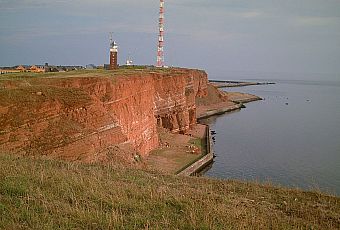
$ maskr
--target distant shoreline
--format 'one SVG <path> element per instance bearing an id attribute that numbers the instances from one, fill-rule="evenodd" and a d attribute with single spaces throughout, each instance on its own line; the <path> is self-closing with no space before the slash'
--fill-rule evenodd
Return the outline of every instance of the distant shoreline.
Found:
<path id="1" fill-rule="evenodd" d="M 209 82 L 218 88 L 236 87 L 241 87 L 255 85 L 263 85 L 276 84 L 273 82 L 250 82 L 238 81 L 220 80 L 209 80 Z"/>

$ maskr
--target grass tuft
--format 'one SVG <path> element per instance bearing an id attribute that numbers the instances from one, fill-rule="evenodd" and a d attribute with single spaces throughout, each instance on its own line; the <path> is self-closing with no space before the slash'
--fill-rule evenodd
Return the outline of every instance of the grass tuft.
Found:
<path id="1" fill-rule="evenodd" d="M 74 229 L 215 229 L 234 229 L 245 228 L 268 229 L 336 229 L 340 227 L 340 198 L 314 192 L 305 192 L 293 189 L 285 189 L 268 185 L 264 185 L 234 181 L 226 181 L 201 178 L 192 178 L 163 175 L 153 172 L 113 166 L 114 165 L 86 164 L 28 158 L 18 158 L 13 156 L 0 154 L 0 229 Z"/>

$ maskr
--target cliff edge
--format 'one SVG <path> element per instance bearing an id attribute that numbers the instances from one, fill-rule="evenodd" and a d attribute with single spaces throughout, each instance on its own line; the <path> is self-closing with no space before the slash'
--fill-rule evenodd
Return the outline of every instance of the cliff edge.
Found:
<path id="1" fill-rule="evenodd" d="M 128 159 L 138 155 L 146 156 L 152 150 L 158 147 L 159 141 L 157 126 L 163 127 L 172 132 L 185 133 L 196 123 L 196 98 L 207 96 L 207 74 L 203 71 L 186 69 L 173 68 L 164 70 L 152 69 L 105 71 L 91 71 L 57 74 L 37 74 L 8 75 L 0 79 L 0 152 L 27 155 L 42 155 L 50 157 L 71 160 L 79 160 L 87 162 L 100 161 L 105 161 L 113 155 Z"/>

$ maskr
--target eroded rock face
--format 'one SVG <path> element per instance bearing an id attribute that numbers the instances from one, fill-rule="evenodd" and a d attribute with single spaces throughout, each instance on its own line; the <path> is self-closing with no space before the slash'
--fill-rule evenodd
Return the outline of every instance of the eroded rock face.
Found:
<path id="1" fill-rule="evenodd" d="M 179 132 L 184 133 L 189 130 L 192 125 L 196 124 L 196 110 L 195 97 L 204 97 L 207 93 L 207 76 L 204 72 L 191 70 L 176 76 L 154 76 L 155 86 L 155 102 L 156 106 L 155 110 L 155 114 L 158 124 L 174 132 Z"/>
<path id="2" fill-rule="evenodd" d="M 4 152 L 31 155 L 46 155 L 59 158 L 74 160 L 96 161 L 103 149 L 118 145 L 129 145 L 142 155 L 146 155 L 152 150 L 158 147 L 159 143 L 157 129 L 157 124 L 172 131 L 186 133 L 196 122 L 196 112 L 195 97 L 205 97 L 207 86 L 207 76 L 204 71 L 181 69 L 172 69 L 165 72 L 142 71 L 129 73 L 129 77 L 118 73 L 113 76 L 81 76 L 27 79 L 21 80 L 1 81 L 2 90 L 0 90 L 0 151 Z"/>

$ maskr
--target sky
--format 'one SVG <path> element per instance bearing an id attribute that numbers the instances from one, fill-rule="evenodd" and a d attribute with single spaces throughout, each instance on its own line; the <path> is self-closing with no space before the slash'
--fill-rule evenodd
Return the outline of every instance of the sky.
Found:
<path id="1" fill-rule="evenodd" d="M 165 0 L 165 61 L 167 65 L 203 69 L 207 71 L 211 78 L 222 79 L 229 79 L 255 76 L 309 79 L 316 79 L 321 76 L 340 80 L 340 0 Z M 113 32 L 119 47 L 119 63 L 124 64 L 129 55 L 136 64 L 149 65 L 156 64 L 159 0 L 4 0 L 0 0 L 0 66 L 7 66 L 23 64 L 42 64 L 46 62 L 56 65 L 84 65 L 92 63 L 98 65 L 109 62 L 109 32 Z"/>

